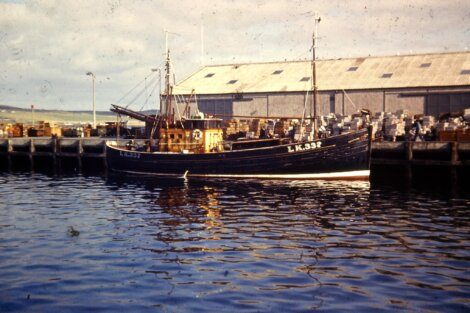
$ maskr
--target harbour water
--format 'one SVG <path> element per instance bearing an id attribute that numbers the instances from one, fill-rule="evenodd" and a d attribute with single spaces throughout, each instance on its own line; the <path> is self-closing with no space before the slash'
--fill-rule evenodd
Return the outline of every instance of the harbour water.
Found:
<path id="1" fill-rule="evenodd" d="M 78 173 L 58 174 L 19 172 L 0 172 L 0 312 L 103 312 L 108 311 L 147 312 L 233 311 L 262 312 L 367 312 L 426 311 L 465 312 L 470 311 L 470 189 L 462 183 L 410 183 L 297 181 L 175 180 L 149 177 Z"/>

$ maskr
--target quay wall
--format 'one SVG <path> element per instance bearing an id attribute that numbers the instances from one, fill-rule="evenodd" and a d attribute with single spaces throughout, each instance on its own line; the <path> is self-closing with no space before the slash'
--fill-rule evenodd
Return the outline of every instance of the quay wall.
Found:
<path id="1" fill-rule="evenodd" d="M 37 159 L 48 159 L 53 162 L 54 166 L 59 165 L 64 160 L 74 160 L 80 169 L 84 161 L 93 159 L 96 166 L 106 169 L 106 139 L 98 138 L 11 138 L 9 139 L 0 139 L 0 164 L 11 167 L 18 158 L 26 159 L 32 169 Z M 437 166 L 458 168 L 470 166 L 470 142 L 411 142 L 376 142 L 372 143 L 371 160 L 372 165 L 383 166 L 396 165 Z M 136 145 L 144 145 L 145 140 L 135 140 Z M 118 140 L 120 144 L 125 145 L 129 139 Z"/>

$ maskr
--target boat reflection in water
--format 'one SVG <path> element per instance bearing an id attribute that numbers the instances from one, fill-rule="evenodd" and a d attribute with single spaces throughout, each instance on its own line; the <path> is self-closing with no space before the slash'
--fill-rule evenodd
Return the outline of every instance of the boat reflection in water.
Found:
<path id="1" fill-rule="evenodd" d="M 206 220 L 204 224 L 207 230 L 216 227 L 222 227 L 221 217 L 218 198 L 219 194 L 213 187 L 206 186 L 204 185 L 198 188 L 198 197 L 196 198 L 188 196 L 189 191 L 188 182 L 183 182 L 181 187 L 172 187 L 162 190 L 158 195 L 154 203 L 165 212 L 174 216 L 177 217 L 185 218 L 187 222 L 201 222 L 201 219 L 194 219 L 194 209 L 206 215 L 205 216 Z"/>

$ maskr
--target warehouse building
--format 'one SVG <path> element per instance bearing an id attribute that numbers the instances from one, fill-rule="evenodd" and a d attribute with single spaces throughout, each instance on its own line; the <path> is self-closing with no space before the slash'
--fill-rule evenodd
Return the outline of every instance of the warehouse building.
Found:
<path id="1" fill-rule="evenodd" d="M 443 53 L 337 59 L 317 61 L 317 83 L 319 92 L 317 108 L 319 116 L 330 113 L 351 114 L 363 108 L 369 109 L 373 112 L 386 111 L 394 112 L 403 108 L 413 114 L 438 115 L 443 113 L 459 111 L 470 106 L 470 52 Z M 205 66 L 173 87 L 173 93 L 187 99 L 193 90 L 197 97 L 192 97 L 192 107 L 196 102 L 200 111 L 227 117 L 240 116 L 299 117 L 305 115 L 312 116 L 312 61 L 295 61 L 218 65 Z"/>

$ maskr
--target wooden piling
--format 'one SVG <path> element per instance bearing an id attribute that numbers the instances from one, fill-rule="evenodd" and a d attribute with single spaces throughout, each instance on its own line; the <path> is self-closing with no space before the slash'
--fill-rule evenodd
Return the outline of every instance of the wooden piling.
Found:
<path id="1" fill-rule="evenodd" d="M 10 139 L 8 139 L 7 144 L 7 154 L 8 162 L 8 170 L 11 171 L 12 167 L 12 158 L 11 153 L 13 149 L 12 144 L 12 140 Z"/>
<path id="2" fill-rule="evenodd" d="M 405 143 L 406 155 L 406 160 L 408 161 L 412 161 L 413 159 L 413 146 L 414 142 L 410 141 L 409 141 Z"/>
<path id="3" fill-rule="evenodd" d="M 34 157 L 35 151 L 34 140 L 32 139 L 30 139 L 29 145 L 30 151 L 29 156 L 30 166 L 30 170 L 33 170 L 34 168 Z"/>
<path id="4" fill-rule="evenodd" d="M 458 142 L 451 142 L 451 160 L 450 160 L 452 165 L 457 165 L 459 160 L 458 155 Z"/>
<path id="5" fill-rule="evenodd" d="M 78 169 L 81 170 L 82 168 L 82 164 L 83 148 L 82 141 L 80 138 L 77 143 L 77 155 Z"/>

